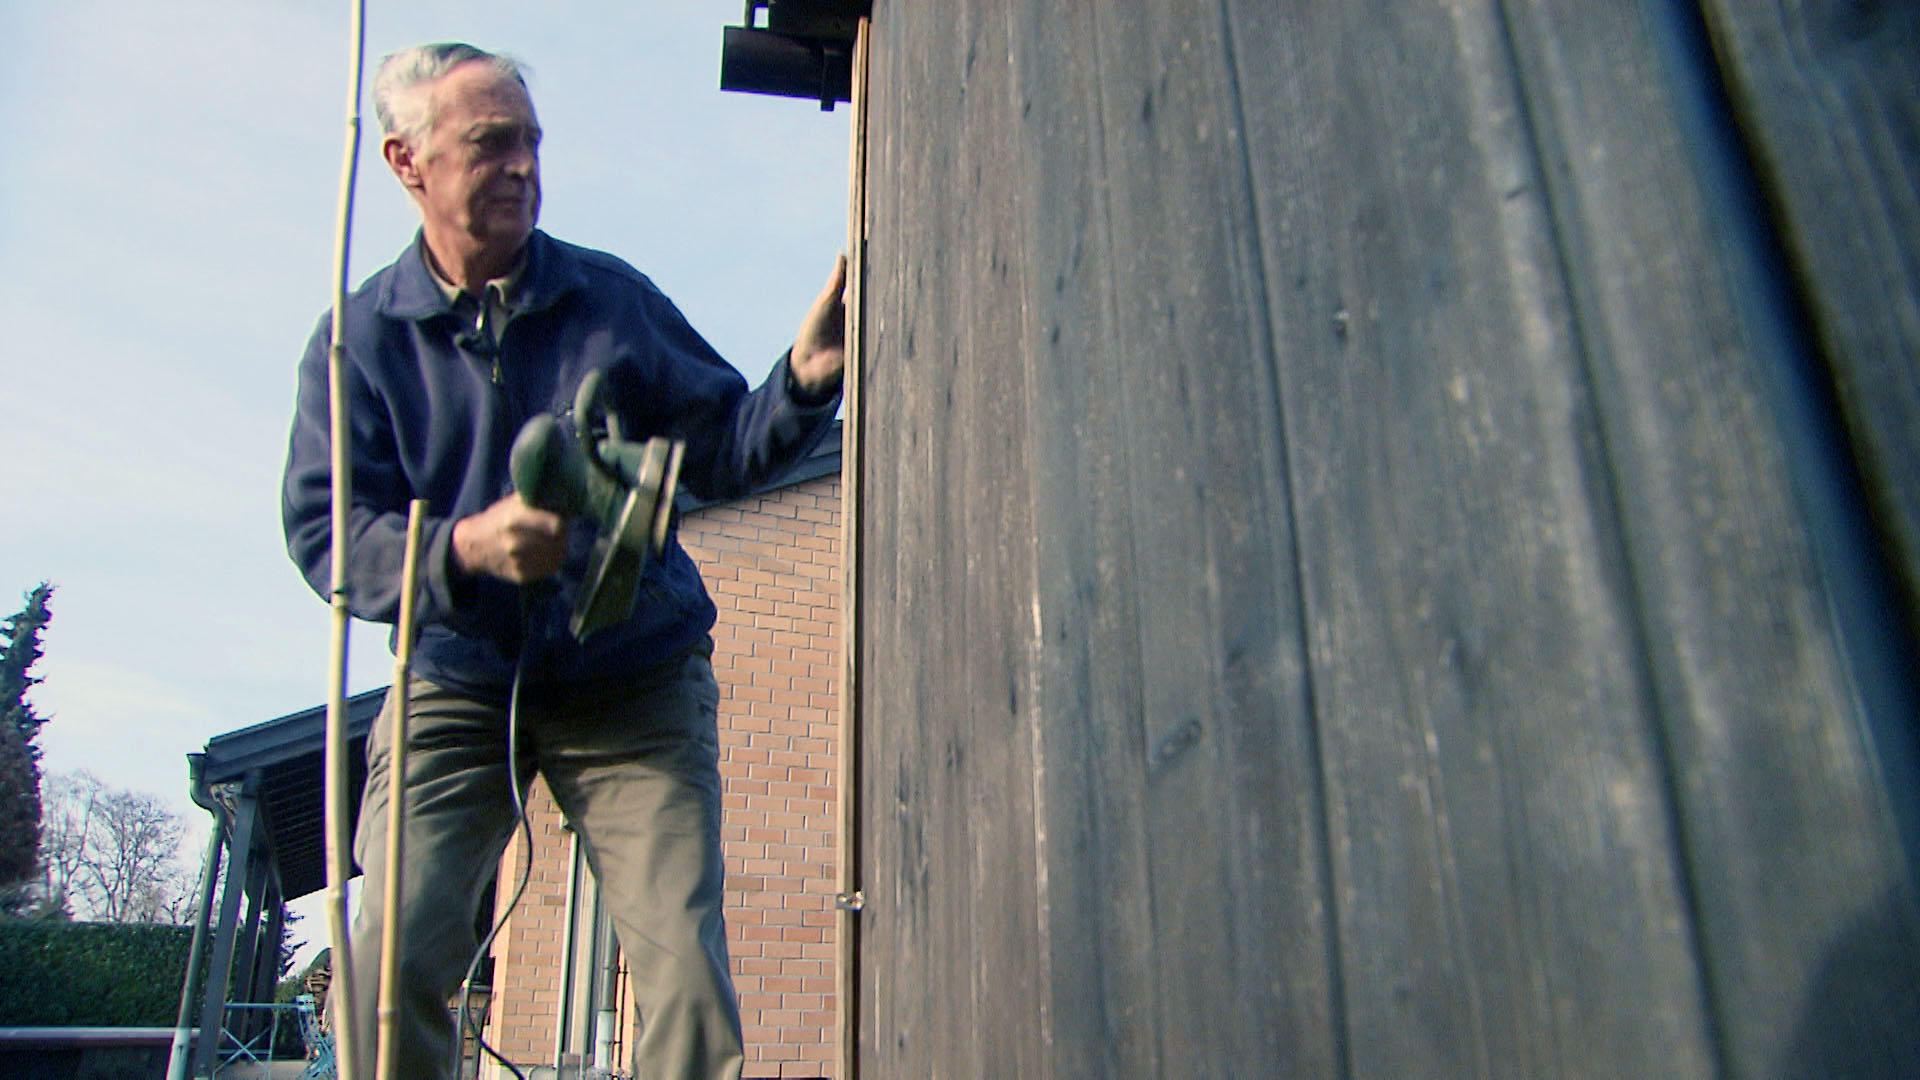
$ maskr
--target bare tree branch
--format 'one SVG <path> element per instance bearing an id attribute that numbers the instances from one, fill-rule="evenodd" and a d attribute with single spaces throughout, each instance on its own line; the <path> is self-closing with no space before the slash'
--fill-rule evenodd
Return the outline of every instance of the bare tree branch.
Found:
<path id="1" fill-rule="evenodd" d="M 116 922 L 172 921 L 191 903 L 192 873 L 178 855 L 186 823 L 153 794 L 108 787 L 89 772 L 49 775 L 45 788 L 42 846 L 43 878 L 49 902 L 59 904 L 76 916 Z"/>

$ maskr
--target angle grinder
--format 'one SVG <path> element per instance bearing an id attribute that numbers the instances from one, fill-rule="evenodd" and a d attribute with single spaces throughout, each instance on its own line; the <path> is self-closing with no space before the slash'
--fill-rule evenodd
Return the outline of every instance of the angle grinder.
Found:
<path id="1" fill-rule="evenodd" d="M 531 506 L 571 518 L 588 518 L 597 525 L 598 534 L 570 620 L 570 631 L 581 642 L 599 630 L 623 621 L 632 614 L 645 567 L 664 552 L 685 442 L 657 436 L 638 442 L 623 437 L 618 416 L 608 408 L 604 374 L 596 369 L 584 378 L 576 394 L 571 434 L 551 414 L 534 417 L 521 428 L 510 451 L 510 473 L 517 493 Z"/>

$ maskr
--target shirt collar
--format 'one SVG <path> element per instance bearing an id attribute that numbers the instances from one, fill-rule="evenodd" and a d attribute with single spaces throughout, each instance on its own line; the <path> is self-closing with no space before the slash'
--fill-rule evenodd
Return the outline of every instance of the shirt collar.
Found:
<path id="1" fill-rule="evenodd" d="M 524 245 L 520 254 L 506 275 L 487 280 L 483 288 L 483 296 L 497 288 L 502 304 L 509 306 L 528 263 L 527 251 L 531 244 Z M 426 246 L 422 243 L 419 250 L 428 272 L 451 306 L 455 305 L 464 290 L 446 278 L 436 266 Z"/>
<path id="2" fill-rule="evenodd" d="M 525 247 L 519 267 L 508 276 L 515 312 L 528 312 L 546 309 L 572 290 L 585 287 L 586 282 L 568 246 L 535 229 Z M 417 231 L 414 242 L 382 277 L 377 296 L 378 311 L 385 317 L 417 320 L 451 312 L 454 306 L 426 257 L 424 233 Z"/>

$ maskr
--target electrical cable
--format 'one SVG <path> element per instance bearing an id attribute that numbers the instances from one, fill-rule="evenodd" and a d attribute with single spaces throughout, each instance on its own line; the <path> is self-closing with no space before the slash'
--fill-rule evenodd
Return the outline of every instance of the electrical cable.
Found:
<path id="1" fill-rule="evenodd" d="M 486 1041 L 477 1020 L 470 1023 L 469 1011 L 473 980 L 482 961 L 529 887 L 533 842 L 530 821 L 519 777 L 517 754 L 520 698 L 530 639 L 523 638 L 509 695 L 507 734 L 507 764 L 510 794 L 526 850 L 517 882 L 505 910 L 498 915 L 491 929 L 474 951 L 462 982 L 452 1054 L 454 1080 L 462 1076 L 465 1036 L 471 1030 L 480 1050 L 511 1072 L 517 1080 L 527 1080 L 526 1076 Z M 521 590 L 523 630 L 533 624 L 529 617 L 536 602 L 534 587 Z"/>

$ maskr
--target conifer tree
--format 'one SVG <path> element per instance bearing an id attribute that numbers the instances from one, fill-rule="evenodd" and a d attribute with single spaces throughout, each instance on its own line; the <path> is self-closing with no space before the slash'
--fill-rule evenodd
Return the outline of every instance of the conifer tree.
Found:
<path id="1" fill-rule="evenodd" d="M 35 743 L 43 721 L 25 695 L 40 679 L 31 673 L 41 654 L 41 633 L 51 617 L 47 604 L 54 587 L 44 581 L 26 594 L 26 607 L 0 626 L 5 642 L 0 647 L 0 888 L 14 887 L 34 877 L 37 865 L 41 818 L 39 748 Z"/>

